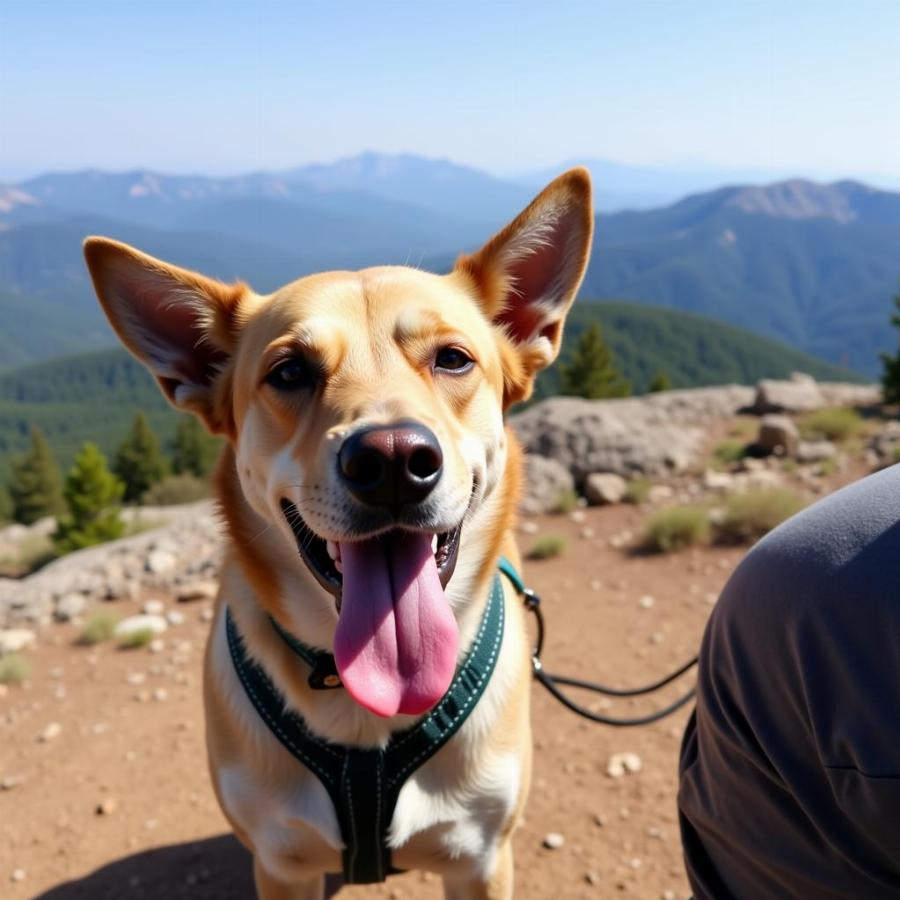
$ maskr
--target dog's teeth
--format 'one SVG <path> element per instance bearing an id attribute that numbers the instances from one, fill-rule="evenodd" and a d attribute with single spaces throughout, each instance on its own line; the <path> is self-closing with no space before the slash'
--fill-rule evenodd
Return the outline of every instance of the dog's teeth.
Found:
<path id="1" fill-rule="evenodd" d="M 333 541 L 329 540 L 326 543 L 327 552 L 332 561 L 340 560 L 341 557 L 339 544 Z"/>
<path id="2" fill-rule="evenodd" d="M 432 538 L 431 545 L 432 553 L 436 552 L 438 544 L 438 537 L 435 533 Z"/>

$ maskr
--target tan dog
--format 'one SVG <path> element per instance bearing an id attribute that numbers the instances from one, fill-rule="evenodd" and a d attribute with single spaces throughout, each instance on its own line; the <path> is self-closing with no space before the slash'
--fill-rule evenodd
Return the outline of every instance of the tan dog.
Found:
<path id="1" fill-rule="evenodd" d="M 356 748 L 381 748 L 430 716 L 481 630 L 501 553 L 519 564 L 511 533 L 520 477 L 520 451 L 504 423 L 504 410 L 529 395 L 535 375 L 558 354 L 563 323 L 587 265 L 593 224 L 588 173 L 577 168 L 556 179 L 512 223 L 443 277 L 400 266 L 312 275 L 263 297 L 242 284 L 229 286 L 163 263 L 108 238 L 88 238 L 84 252 L 103 309 L 126 347 L 149 368 L 174 406 L 192 411 L 228 441 L 218 469 L 216 487 L 229 533 L 218 604 L 205 658 L 205 698 L 209 762 L 219 803 L 238 836 L 254 853 L 257 890 L 263 900 L 322 898 L 325 873 L 347 869 L 347 841 L 336 810 L 345 796 L 327 791 L 323 775 L 298 761 L 278 723 L 265 720 L 238 672 L 234 648 L 273 685 L 290 721 L 309 731 L 329 755 Z M 511 898 L 513 878 L 511 835 L 528 793 L 531 755 L 529 716 L 530 654 L 520 598 L 505 580 L 500 601 L 506 624 L 491 660 L 492 673 L 458 731 L 404 781 L 384 832 L 392 867 L 440 872 L 448 898 Z M 290 647 L 284 635 L 333 654 L 343 689 L 313 690 L 309 667 Z"/>

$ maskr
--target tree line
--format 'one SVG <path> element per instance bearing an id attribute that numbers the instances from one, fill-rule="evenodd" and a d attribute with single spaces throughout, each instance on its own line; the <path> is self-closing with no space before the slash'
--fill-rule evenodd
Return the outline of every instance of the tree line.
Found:
<path id="1" fill-rule="evenodd" d="M 57 528 L 52 540 L 57 552 L 64 553 L 120 537 L 125 529 L 119 512 L 123 503 L 169 503 L 197 499 L 207 493 L 207 481 L 218 453 L 219 441 L 209 435 L 194 417 L 184 417 L 177 427 L 168 457 L 164 456 L 161 446 L 144 413 L 137 413 L 128 433 L 116 451 L 111 465 L 96 444 L 89 442 L 83 444 L 65 478 L 43 432 L 35 426 L 31 430 L 29 449 L 13 461 L 2 501 L 9 518 L 26 526 L 46 516 L 56 516 Z"/>

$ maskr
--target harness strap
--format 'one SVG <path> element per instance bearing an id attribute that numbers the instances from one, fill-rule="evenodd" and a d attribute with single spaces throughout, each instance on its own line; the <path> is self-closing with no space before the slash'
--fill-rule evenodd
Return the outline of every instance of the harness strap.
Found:
<path id="1" fill-rule="evenodd" d="M 393 872 L 387 834 L 401 789 L 411 774 L 442 748 L 460 728 L 484 692 L 495 667 L 504 632 L 505 608 L 501 579 L 495 575 L 477 634 L 446 693 L 429 714 L 405 731 L 394 734 L 384 749 L 368 749 L 332 744 L 311 733 L 301 716 L 286 707 L 284 698 L 260 665 L 250 660 L 230 611 L 226 608 L 226 632 L 231 657 L 238 676 L 251 703 L 277 739 L 301 763 L 319 778 L 334 803 L 344 844 L 342 865 L 345 883 L 371 883 L 383 881 Z M 314 668 L 327 654 L 309 649 L 278 626 L 277 630 L 296 653 Z M 515 585 L 518 577 L 507 560 L 501 560 L 500 569 Z"/>

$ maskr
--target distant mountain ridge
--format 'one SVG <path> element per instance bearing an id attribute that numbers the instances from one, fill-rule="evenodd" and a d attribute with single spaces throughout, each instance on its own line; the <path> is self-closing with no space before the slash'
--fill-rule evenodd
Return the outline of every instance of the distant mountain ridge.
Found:
<path id="1" fill-rule="evenodd" d="M 443 160 L 370 153 L 328 164 L 226 177 L 167 175 L 146 170 L 118 173 L 92 171 L 51 174 L 0 186 L 0 313 L 9 324 L 0 335 L 0 367 L 109 342 L 110 335 L 94 300 L 80 256 L 80 241 L 87 233 L 103 233 L 135 244 L 150 253 L 225 279 L 243 278 L 262 291 L 323 268 L 358 268 L 374 264 L 410 264 L 445 271 L 459 252 L 479 245 L 533 196 L 532 187 Z M 900 272 L 900 195 L 848 180 L 828 184 L 792 179 L 767 185 L 737 184 L 689 195 L 664 207 L 599 214 L 593 257 L 582 293 L 589 297 L 617 297 L 703 314 L 785 341 L 806 352 L 874 375 L 879 351 L 893 349 L 893 335 L 887 323 Z M 597 177 L 594 189 L 599 200 L 616 187 Z M 634 187 L 648 172 L 635 168 L 622 183 Z"/>

